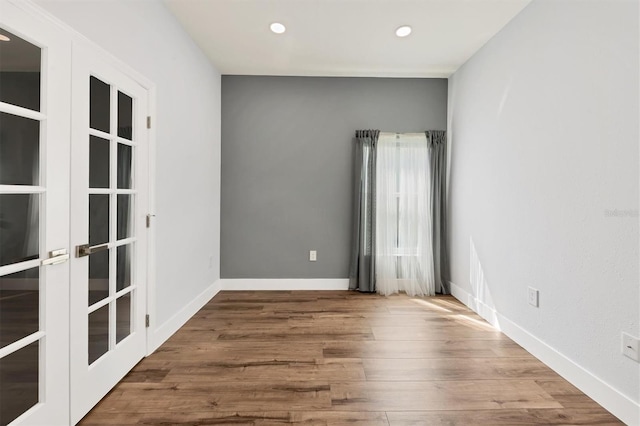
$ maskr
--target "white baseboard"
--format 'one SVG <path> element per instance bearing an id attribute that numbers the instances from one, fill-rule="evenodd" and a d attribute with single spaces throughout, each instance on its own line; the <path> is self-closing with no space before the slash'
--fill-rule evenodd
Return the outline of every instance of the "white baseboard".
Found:
<path id="1" fill-rule="evenodd" d="M 238 291 L 245 290 L 251 290 L 256 291 L 263 290 L 281 290 L 285 291 L 298 290 L 348 290 L 349 283 L 349 279 L 221 279 L 223 290 L 234 290 Z"/>
<path id="2" fill-rule="evenodd" d="M 221 290 L 221 280 L 217 280 L 213 284 L 206 289 L 182 309 L 161 325 L 150 331 L 150 342 L 147 355 L 152 353 L 166 341 L 177 331 Z"/>
<path id="3" fill-rule="evenodd" d="M 501 330 L 496 311 L 491 307 L 478 300 L 474 296 L 455 284 L 450 282 L 451 295 L 463 303 L 486 320 L 490 324 L 500 330 Z"/>
<path id="4" fill-rule="evenodd" d="M 640 404 L 620 392 L 607 383 L 532 334 L 491 307 L 478 300 L 471 294 L 454 283 L 450 283 L 451 294 L 509 337 L 576 387 L 628 425 L 633 426 L 640 426 Z"/>

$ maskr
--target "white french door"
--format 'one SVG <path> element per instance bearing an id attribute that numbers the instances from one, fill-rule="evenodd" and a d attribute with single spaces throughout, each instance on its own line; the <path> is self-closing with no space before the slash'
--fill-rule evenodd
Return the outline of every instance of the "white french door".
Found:
<path id="1" fill-rule="evenodd" d="M 69 346 L 69 161 L 70 43 L 63 33 L 23 4 L 0 0 L 0 425 L 63 425 L 69 423 L 69 369 L 68 356 Z"/>
<path id="2" fill-rule="evenodd" d="M 29 2 L 0 0 L 0 425 L 57 425 L 76 424 L 146 353 L 145 327 L 147 254 L 146 217 L 148 210 L 148 90 L 123 71 L 117 62 L 98 52 L 87 42 L 72 44 L 72 37 Z"/>
<path id="3" fill-rule="evenodd" d="M 145 316 L 146 312 L 146 224 L 148 208 L 148 132 L 146 124 L 148 95 L 146 89 L 94 51 L 74 44 L 73 53 L 72 94 L 71 241 L 75 256 L 71 264 L 71 421 L 77 422 L 146 354 Z"/>

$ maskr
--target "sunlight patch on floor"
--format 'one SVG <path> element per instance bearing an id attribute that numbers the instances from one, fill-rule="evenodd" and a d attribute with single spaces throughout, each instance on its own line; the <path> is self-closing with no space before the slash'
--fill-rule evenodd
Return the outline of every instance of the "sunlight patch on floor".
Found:
<path id="1" fill-rule="evenodd" d="M 446 308 L 439 306 L 438 305 L 428 301 L 421 299 L 411 298 L 410 300 L 414 303 L 419 304 L 438 311 L 451 313 L 452 311 Z"/>

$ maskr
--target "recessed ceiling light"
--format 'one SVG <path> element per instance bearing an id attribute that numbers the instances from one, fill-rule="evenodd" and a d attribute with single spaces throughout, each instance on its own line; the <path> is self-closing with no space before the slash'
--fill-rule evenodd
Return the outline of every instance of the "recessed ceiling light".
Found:
<path id="1" fill-rule="evenodd" d="M 10 41 L 10 38 L 7 36 L 3 34 L 0 34 L 0 41 L 4 41 L 5 42 Z"/>
<path id="2" fill-rule="evenodd" d="M 286 31 L 286 27 L 283 24 L 275 22 L 270 25 L 270 28 L 273 33 L 280 34 L 284 33 Z"/>
<path id="3" fill-rule="evenodd" d="M 411 26 L 405 25 L 404 26 L 400 26 L 400 27 L 396 29 L 396 36 L 401 37 L 405 37 L 411 34 L 412 30 Z"/>

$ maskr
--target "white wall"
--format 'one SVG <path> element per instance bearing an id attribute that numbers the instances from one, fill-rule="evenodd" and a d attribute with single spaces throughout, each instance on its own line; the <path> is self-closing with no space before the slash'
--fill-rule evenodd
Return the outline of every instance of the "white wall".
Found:
<path id="1" fill-rule="evenodd" d="M 219 279 L 220 151 L 220 75 L 160 1 L 100 0 L 89 1 L 67 0 L 63 1 L 37 0 L 38 4 L 155 83 L 157 88 L 157 112 L 153 122 L 156 127 L 156 205 L 157 221 L 156 317 L 151 320 L 160 327 Z"/>
<path id="2" fill-rule="evenodd" d="M 639 203 L 638 50 L 638 2 L 631 0 L 594 1 L 556 0 L 535 0 L 450 78 L 449 101 L 451 146 L 450 217 L 452 282 L 582 368 L 636 403 L 640 401 L 639 364 L 621 355 L 621 331 L 640 336 L 639 244 L 638 207 Z M 527 286 L 540 289 L 540 308 L 527 305 Z M 626 211 L 621 218 L 608 216 L 608 210 Z"/>

